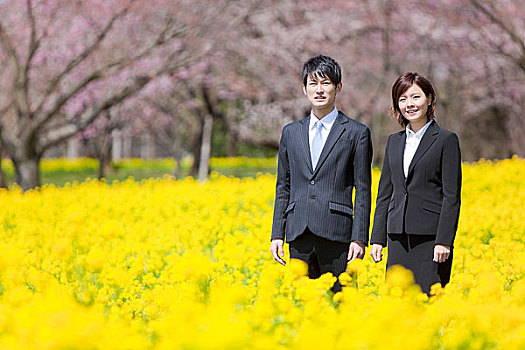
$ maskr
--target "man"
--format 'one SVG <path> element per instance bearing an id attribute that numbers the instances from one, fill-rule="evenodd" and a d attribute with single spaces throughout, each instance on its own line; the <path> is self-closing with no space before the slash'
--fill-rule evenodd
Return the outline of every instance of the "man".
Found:
<path id="1" fill-rule="evenodd" d="M 284 238 L 289 243 L 290 257 L 307 262 L 309 278 L 316 278 L 329 271 L 336 277 L 346 270 L 347 263 L 356 258 L 362 259 L 368 242 L 371 202 L 371 170 L 372 146 L 368 127 L 346 116 L 335 107 L 336 96 L 342 89 L 340 65 L 328 56 L 316 56 L 305 62 L 302 71 L 303 91 L 311 105 L 311 114 L 305 118 L 287 125 L 283 129 L 279 149 L 276 193 L 270 249 L 275 260 L 284 266 L 283 253 Z M 341 290 L 340 282 L 336 282 L 332 289 L 334 293 Z M 356 191 L 354 210 L 352 203 L 354 186 Z"/>

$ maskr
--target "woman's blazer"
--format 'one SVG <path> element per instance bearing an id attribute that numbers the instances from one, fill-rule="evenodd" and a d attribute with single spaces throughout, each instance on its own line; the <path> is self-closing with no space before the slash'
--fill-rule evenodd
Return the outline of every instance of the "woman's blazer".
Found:
<path id="1" fill-rule="evenodd" d="M 390 135 L 387 142 L 377 198 L 371 241 L 386 246 L 387 234 L 436 234 L 436 244 L 452 246 L 457 228 L 460 208 L 461 174 L 461 157 L 458 138 L 454 133 L 440 128 L 436 122 L 432 121 L 422 138 L 415 154 L 410 164 L 407 177 L 405 182 L 403 163 L 406 134 L 406 130 Z"/>

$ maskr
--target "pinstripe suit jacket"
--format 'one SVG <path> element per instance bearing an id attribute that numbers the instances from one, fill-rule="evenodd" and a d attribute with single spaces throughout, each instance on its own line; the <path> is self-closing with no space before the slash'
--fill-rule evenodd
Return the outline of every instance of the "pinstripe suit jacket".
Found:
<path id="1" fill-rule="evenodd" d="M 440 128 L 434 120 L 425 132 L 410 164 L 406 181 L 404 176 L 403 163 L 406 135 L 405 131 L 390 135 L 387 142 L 377 198 L 371 242 L 387 245 L 387 234 L 431 234 L 436 235 L 436 244 L 453 245 L 458 223 L 460 209 L 461 175 L 461 156 L 458 139 L 455 133 Z"/>
<path id="2" fill-rule="evenodd" d="M 276 193 L 271 239 L 286 239 L 290 243 L 308 228 L 315 235 L 334 241 L 348 243 L 355 241 L 368 242 L 371 202 L 371 172 L 372 146 L 369 128 L 339 112 L 330 131 L 320 156 L 316 169 L 312 169 L 309 141 L 309 116 L 299 121 L 286 125 L 283 129 L 279 148 Z M 352 204 L 353 191 L 356 188 L 355 210 Z"/>

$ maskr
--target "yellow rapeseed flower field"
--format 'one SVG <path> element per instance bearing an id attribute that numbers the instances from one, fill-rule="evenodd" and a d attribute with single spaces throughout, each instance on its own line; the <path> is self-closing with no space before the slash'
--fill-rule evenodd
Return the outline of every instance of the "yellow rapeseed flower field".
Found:
<path id="1" fill-rule="evenodd" d="M 168 178 L 138 182 L 131 181 L 109 184 L 96 181 L 57 188 L 51 185 L 23 194 L 18 190 L 0 190 L 0 349 L 499 349 L 525 349 L 525 160 L 516 158 L 497 162 L 483 161 L 463 166 L 464 176 L 460 222 L 455 249 L 451 283 L 445 288 L 434 288 L 430 300 L 412 284 L 411 275 L 402 269 L 396 270 L 385 281 L 385 261 L 375 265 L 369 256 L 349 264 L 348 273 L 342 276 L 343 292 L 332 297 L 327 292 L 334 278 L 328 274 L 315 281 L 301 276 L 305 268 L 298 262 L 289 262 L 285 268 L 273 262 L 269 249 L 275 182 L 273 174 L 243 179 L 213 176 L 207 184 L 200 184 L 192 179 L 174 181 Z M 376 169 L 373 176 L 375 193 L 380 172 Z"/>

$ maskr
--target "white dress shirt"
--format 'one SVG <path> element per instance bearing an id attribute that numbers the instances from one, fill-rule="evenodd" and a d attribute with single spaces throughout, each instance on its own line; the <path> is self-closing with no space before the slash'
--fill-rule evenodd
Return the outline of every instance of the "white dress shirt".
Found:
<path id="1" fill-rule="evenodd" d="M 332 111 L 321 119 L 320 120 L 324 126 L 321 131 L 323 142 L 323 147 L 336 118 L 338 115 L 338 111 L 335 106 Z M 315 133 L 315 124 L 319 119 L 311 112 L 310 116 L 309 131 L 309 141 L 310 149 L 312 149 L 312 144 Z"/>
<path id="2" fill-rule="evenodd" d="M 410 127 L 410 124 L 407 125 L 406 130 L 406 138 L 403 163 L 405 180 L 407 177 L 410 164 L 414 156 L 422 138 L 425 132 L 433 121 L 431 120 L 425 124 L 421 129 L 416 132 L 413 132 Z"/>

